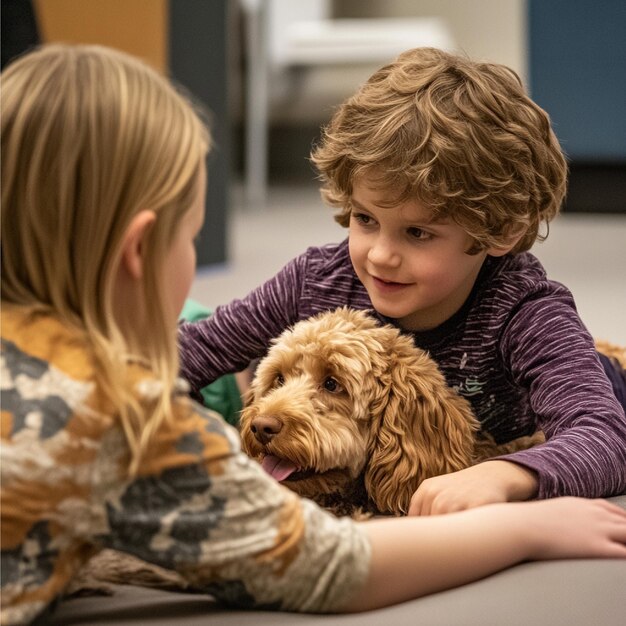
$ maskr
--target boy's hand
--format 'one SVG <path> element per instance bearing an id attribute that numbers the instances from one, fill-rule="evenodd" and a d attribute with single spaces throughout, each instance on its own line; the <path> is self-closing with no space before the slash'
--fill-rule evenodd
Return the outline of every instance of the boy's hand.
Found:
<path id="1" fill-rule="evenodd" d="M 508 461 L 496 460 L 486 462 L 449 474 L 438 476 L 425 480 L 419 487 L 412 497 L 408 515 L 431 515 L 449 513 L 472 508 L 487 504 L 502 502 L 527 500 L 537 495 L 538 483 L 535 472 Z"/>

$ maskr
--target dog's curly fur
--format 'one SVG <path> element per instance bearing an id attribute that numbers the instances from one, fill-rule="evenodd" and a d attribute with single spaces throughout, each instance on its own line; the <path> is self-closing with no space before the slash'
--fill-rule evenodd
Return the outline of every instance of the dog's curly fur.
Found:
<path id="1" fill-rule="evenodd" d="M 504 446 L 496 446 L 491 438 L 479 435 L 479 425 L 467 401 L 446 385 L 443 375 L 428 354 L 414 346 L 412 339 L 390 325 L 381 325 L 366 312 L 341 308 L 298 323 L 279 337 L 259 365 L 251 389 L 251 400 L 240 416 L 240 429 L 244 451 L 266 465 L 279 467 L 285 477 L 282 484 L 341 514 L 352 513 L 355 507 L 381 514 L 402 514 L 408 512 L 411 496 L 425 478 L 460 470 L 486 458 L 531 446 L 544 440 L 541 433 L 518 439 Z"/>

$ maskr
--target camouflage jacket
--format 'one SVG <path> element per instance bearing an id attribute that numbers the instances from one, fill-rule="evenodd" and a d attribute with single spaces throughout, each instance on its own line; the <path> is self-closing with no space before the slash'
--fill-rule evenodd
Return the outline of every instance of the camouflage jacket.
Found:
<path id="1" fill-rule="evenodd" d="M 232 606 L 322 612 L 333 610 L 363 583 L 369 567 L 370 547 L 363 533 L 350 519 L 339 520 L 280 486 L 240 451 L 237 432 L 220 418 L 181 395 L 175 398 L 175 416 L 160 429 L 134 477 L 128 474 L 129 450 L 119 421 L 100 388 L 87 341 L 76 333 L 49 316 L 27 316 L 16 307 L 2 306 L 1 382 L 2 386 L 1 455 L 1 623 L 27 623 L 49 608 L 79 568 L 101 548 L 114 548 L 180 573 L 197 588 Z M 136 386 L 139 399 L 157 383 L 142 369 Z"/>

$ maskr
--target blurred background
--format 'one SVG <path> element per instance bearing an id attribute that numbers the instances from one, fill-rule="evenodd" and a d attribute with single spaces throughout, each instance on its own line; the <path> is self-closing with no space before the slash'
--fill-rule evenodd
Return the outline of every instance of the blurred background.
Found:
<path id="1" fill-rule="evenodd" d="M 118 48 L 140 57 L 181 84 L 210 111 L 217 146 L 210 158 L 206 224 L 198 244 L 199 268 L 191 296 L 211 307 L 242 296 L 273 274 L 308 246 L 338 241 L 346 235 L 320 201 L 315 174 L 308 161 L 310 150 L 337 105 L 375 70 L 405 49 L 425 44 L 465 53 L 473 58 L 504 63 L 517 71 L 535 100 L 549 113 L 570 164 L 570 186 L 563 214 L 553 223 L 548 240 L 534 248 L 553 278 L 570 286 L 584 320 L 593 334 L 626 345 L 626 3 L 622 0 L 237 0 L 1 0 L 2 65 L 39 42 L 97 43 Z"/>

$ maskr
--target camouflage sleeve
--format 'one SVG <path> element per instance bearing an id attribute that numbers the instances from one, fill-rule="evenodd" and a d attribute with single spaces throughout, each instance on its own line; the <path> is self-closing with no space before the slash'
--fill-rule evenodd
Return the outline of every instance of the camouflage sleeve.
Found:
<path id="1" fill-rule="evenodd" d="M 349 519 L 339 520 L 310 502 L 301 499 L 266 475 L 259 465 L 240 452 L 237 433 L 219 417 L 196 407 L 194 414 L 186 423 L 184 432 L 176 437 L 165 434 L 154 447 L 154 453 L 143 462 L 140 475 L 108 495 L 105 505 L 107 531 L 98 538 L 104 545 L 133 554 L 147 561 L 179 572 L 194 585 L 230 605 L 245 608 L 266 608 L 328 613 L 338 607 L 363 584 L 369 568 L 370 546 L 362 531 Z M 188 457 L 197 457 L 194 463 Z"/>

